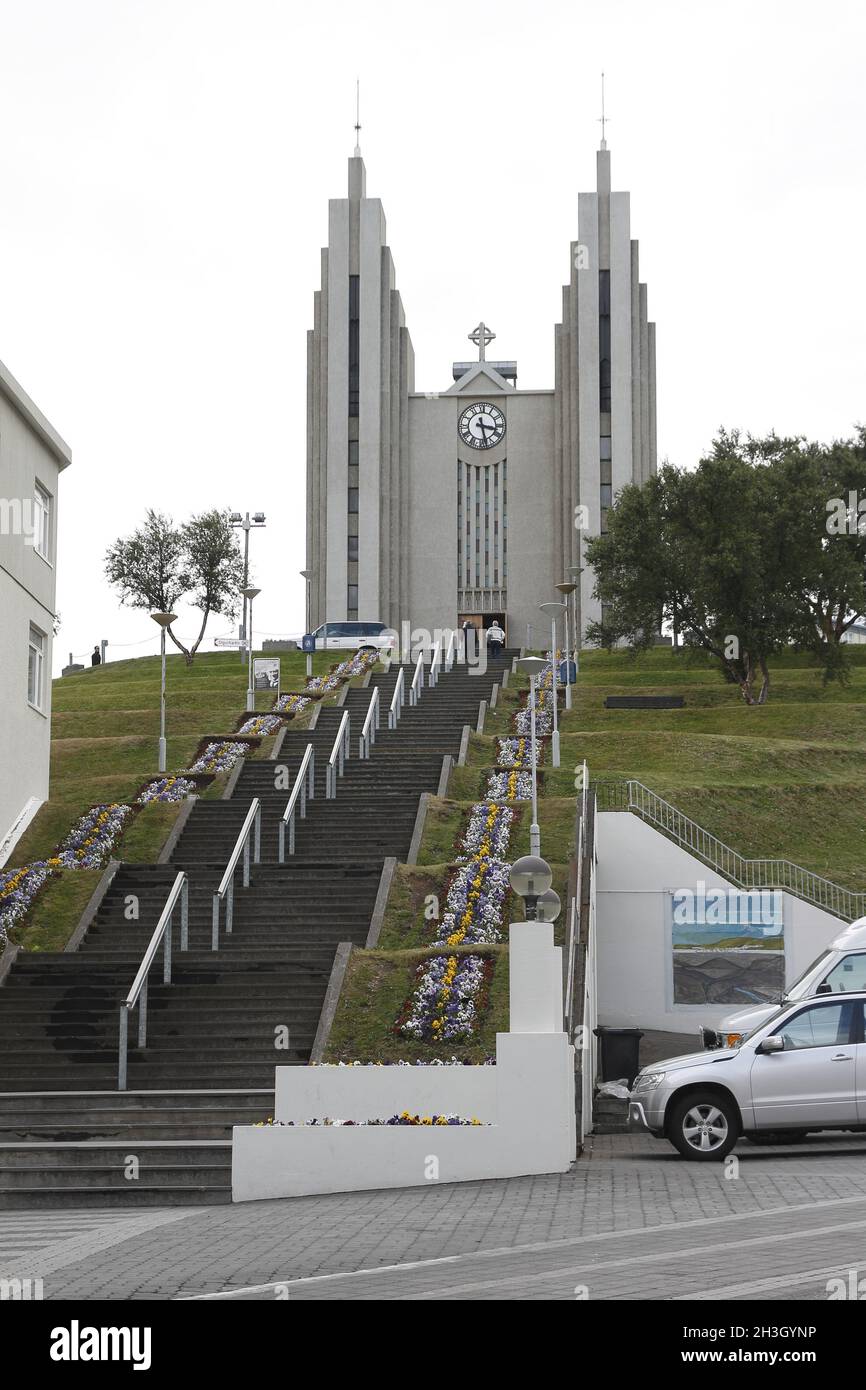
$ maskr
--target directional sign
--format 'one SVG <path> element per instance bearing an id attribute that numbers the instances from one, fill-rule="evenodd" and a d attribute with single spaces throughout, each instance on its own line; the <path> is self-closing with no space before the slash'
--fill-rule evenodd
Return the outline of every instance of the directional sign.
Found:
<path id="1" fill-rule="evenodd" d="M 214 639 L 214 646 L 228 648 L 243 649 L 247 649 L 247 643 L 245 639 L 235 638 L 222 638 L 218 637 Z"/>

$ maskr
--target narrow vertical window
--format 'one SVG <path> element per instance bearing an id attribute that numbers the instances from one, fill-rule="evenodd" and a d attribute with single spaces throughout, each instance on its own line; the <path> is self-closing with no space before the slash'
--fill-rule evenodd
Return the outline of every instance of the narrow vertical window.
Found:
<path id="1" fill-rule="evenodd" d="M 45 636 L 38 628 L 31 624 L 29 634 L 28 665 L 28 685 L 27 690 L 29 703 L 35 708 L 39 710 L 43 709 L 44 683 Z"/>
<path id="2" fill-rule="evenodd" d="M 34 528 L 33 543 L 37 553 L 45 559 L 51 561 L 51 496 L 37 481 L 34 491 Z"/>

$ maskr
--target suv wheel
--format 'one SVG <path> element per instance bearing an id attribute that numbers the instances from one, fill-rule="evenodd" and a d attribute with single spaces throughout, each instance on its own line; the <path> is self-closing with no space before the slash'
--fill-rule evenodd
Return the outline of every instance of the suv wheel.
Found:
<path id="1" fill-rule="evenodd" d="M 731 1101 L 714 1093 L 697 1092 L 674 1104 L 668 1130 L 669 1139 L 684 1158 L 695 1161 L 722 1161 L 734 1146 L 739 1134 L 739 1122 L 735 1107 Z"/>

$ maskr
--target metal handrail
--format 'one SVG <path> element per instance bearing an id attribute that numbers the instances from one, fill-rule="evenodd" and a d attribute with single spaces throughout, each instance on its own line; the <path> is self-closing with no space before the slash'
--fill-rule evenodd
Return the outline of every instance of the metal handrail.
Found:
<path id="1" fill-rule="evenodd" d="M 359 759 L 369 759 L 372 746 L 375 742 L 376 733 L 380 726 L 379 697 L 379 686 L 373 688 L 373 690 L 359 741 Z"/>
<path id="2" fill-rule="evenodd" d="M 410 689 L 410 705 L 415 706 L 419 701 L 424 682 L 423 677 L 423 667 L 424 655 L 423 648 L 418 657 Z"/>
<path id="3" fill-rule="evenodd" d="M 784 890 L 848 922 L 866 914 L 866 893 L 850 890 L 785 859 L 747 858 L 704 829 L 645 785 L 635 780 L 625 782 L 627 800 L 623 808 L 635 813 L 743 889 L 774 888 Z"/>
<path id="4" fill-rule="evenodd" d="M 287 826 L 289 834 L 289 854 L 293 855 L 295 851 L 295 810 L 300 800 L 299 817 L 305 819 L 307 800 L 315 797 L 315 758 L 313 744 L 308 742 L 286 807 L 279 825 L 278 862 L 282 864 L 285 859 L 285 839 Z"/>
<path id="5" fill-rule="evenodd" d="M 336 798 L 337 778 L 343 776 L 345 764 L 350 755 L 350 722 L 349 711 L 344 711 L 326 769 L 326 799 L 332 799 Z"/>
<path id="6" fill-rule="evenodd" d="M 404 677 L 404 669 L 401 664 L 399 670 L 388 714 L 388 729 L 396 729 L 404 703 L 405 682 Z"/>
<path id="7" fill-rule="evenodd" d="M 147 1038 L 147 1018 L 148 976 L 161 942 L 163 946 L 163 983 L 171 984 L 172 944 L 172 922 L 173 914 L 179 899 L 181 904 L 180 951 L 188 950 L 188 879 L 185 871 L 179 871 L 175 879 L 128 995 L 120 1005 L 118 1071 L 118 1091 L 127 1088 L 128 1024 L 130 1011 L 138 1004 L 138 1048 L 145 1048 Z"/>
<path id="8" fill-rule="evenodd" d="M 429 687 L 433 688 L 437 683 L 442 661 L 442 642 L 440 638 L 437 642 L 433 653 L 428 680 Z"/>
<path id="9" fill-rule="evenodd" d="M 575 893 L 570 902 L 568 936 L 566 990 L 564 1009 L 566 1031 L 571 1039 L 573 1019 L 573 995 L 576 951 L 580 917 L 580 907 L 582 900 L 582 876 L 585 834 L 585 823 L 582 816 L 578 828 L 576 852 L 576 880 Z"/>
<path id="10" fill-rule="evenodd" d="M 226 899 L 226 932 L 231 935 L 233 922 L 234 877 L 240 857 L 243 853 L 243 886 L 248 888 L 250 880 L 250 836 L 253 835 L 253 862 L 260 863 L 261 831 L 261 800 L 253 798 L 218 888 L 213 894 L 212 913 L 212 950 L 219 950 L 220 904 Z"/>
<path id="11" fill-rule="evenodd" d="M 444 661 L 444 669 L 446 673 L 451 671 L 453 667 L 455 656 L 456 633 L 454 629 L 450 630 L 449 640 Z"/>

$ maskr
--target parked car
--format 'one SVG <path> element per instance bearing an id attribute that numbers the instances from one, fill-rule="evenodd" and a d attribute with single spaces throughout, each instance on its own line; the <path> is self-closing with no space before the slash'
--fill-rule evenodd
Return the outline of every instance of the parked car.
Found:
<path id="1" fill-rule="evenodd" d="M 843 930 L 784 993 L 778 1003 L 782 1004 L 819 994 L 852 992 L 866 989 L 866 918 L 860 918 Z M 774 1013 L 779 1004 L 771 1003 L 751 1007 L 729 1015 L 717 1028 L 702 1027 L 700 1031 L 706 1048 L 713 1049 L 735 1045 Z"/>
<path id="2" fill-rule="evenodd" d="M 365 621 L 335 621 L 322 624 L 313 631 L 317 650 L 334 649 L 363 650 L 368 648 L 389 649 L 396 645 L 397 639 L 394 630 L 379 622 Z"/>
<path id="3" fill-rule="evenodd" d="M 741 1135 L 759 1144 L 800 1139 L 812 1131 L 866 1129 L 866 1043 L 863 1038 L 866 992 L 816 996 L 781 1005 L 737 1046 L 671 1058 L 641 1069 L 629 1094 L 629 1128 L 667 1138 L 685 1159 L 718 1162 L 726 1157 Z"/>

